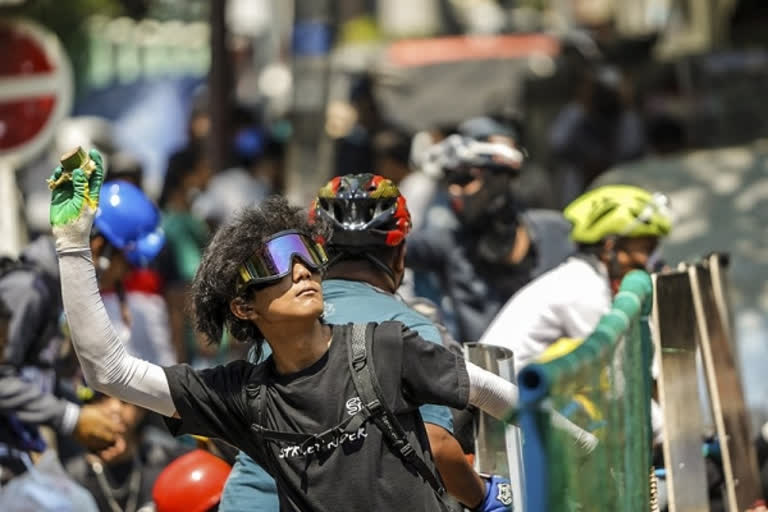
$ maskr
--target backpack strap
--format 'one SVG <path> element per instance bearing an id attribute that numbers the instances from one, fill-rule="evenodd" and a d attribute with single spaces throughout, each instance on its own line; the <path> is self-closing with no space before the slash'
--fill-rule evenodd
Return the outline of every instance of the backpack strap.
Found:
<path id="1" fill-rule="evenodd" d="M 311 510 L 305 503 L 301 496 L 297 496 L 293 488 L 286 480 L 273 451 L 267 443 L 268 439 L 264 434 L 266 432 L 273 432 L 263 428 L 262 425 L 266 424 L 266 408 L 265 404 L 266 390 L 266 384 L 262 384 L 250 385 L 246 386 L 246 394 L 250 398 L 249 403 L 252 414 L 252 422 L 251 429 L 255 434 L 258 446 L 263 452 L 266 468 L 278 483 L 278 492 L 288 499 L 294 509 L 299 511 L 306 512 Z"/>
<path id="2" fill-rule="evenodd" d="M 369 359 L 375 331 L 382 335 L 402 338 L 402 324 L 389 322 L 377 327 L 375 323 L 351 324 L 351 335 L 346 336 L 349 362 L 353 383 L 367 417 L 373 421 L 382 433 L 390 448 L 406 463 L 415 469 L 420 476 L 428 483 L 440 498 L 445 494 L 445 489 L 439 479 L 409 442 L 406 432 L 395 416 L 387 406 L 380 388 L 372 363 Z"/>
<path id="3" fill-rule="evenodd" d="M 292 432 L 286 432 L 273 430 L 263 427 L 263 421 L 254 422 L 251 426 L 251 430 L 261 437 L 266 441 L 292 443 L 299 446 L 302 450 L 316 443 L 324 446 L 336 439 L 346 432 L 353 432 L 364 423 L 365 419 L 364 415 L 361 412 L 349 417 L 341 423 L 318 434 L 308 434 Z"/>

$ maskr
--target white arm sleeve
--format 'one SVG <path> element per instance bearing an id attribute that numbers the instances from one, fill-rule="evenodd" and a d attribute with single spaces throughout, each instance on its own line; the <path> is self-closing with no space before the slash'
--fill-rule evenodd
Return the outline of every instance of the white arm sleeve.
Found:
<path id="1" fill-rule="evenodd" d="M 110 321 L 101 298 L 90 250 L 86 248 L 59 250 L 59 262 L 63 303 L 71 333 L 73 345 L 88 384 L 95 389 L 109 395 L 170 417 L 176 413 L 165 372 L 162 367 L 129 355 Z"/>
<path id="2" fill-rule="evenodd" d="M 519 402 L 517 386 L 506 380 L 467 361 L 466 365 L 470 383 L 469 398 L 469 403 L 496 418 L 503 419 L 507 413 L 518 406 Z"/>
<path id="3" fill-rule="evenodd" d="M 470 386 L 469 397 L 469 403 L 498 419 L 503 419 L 512 409 L 517 407 L 519 403 L 518 387 L 510 382 L 467 361 L 466 363 Z M 598 442 L 597 438 L 592 434 L 580 428 L 556 411 L 550 409 L 552 425 L 570 435 L 576 443 L 588 451 L 592 451 Z"/>

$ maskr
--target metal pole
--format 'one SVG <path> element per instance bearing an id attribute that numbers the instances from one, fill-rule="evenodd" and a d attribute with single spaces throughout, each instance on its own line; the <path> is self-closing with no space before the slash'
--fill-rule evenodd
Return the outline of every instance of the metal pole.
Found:
<path id="1" fill-rule="evenodd" d="M 293 57 L 293 109 L 292 116 L 294 133 L 289 147 L 286 183 L 286 195 L 294 204 L 307 205 L 318 189 L 329 176 L 329 162 L 323 160 L 323 155 L 328 154 L 323 149 L 327 142 L 324 132 L 325 112 L 328 93 L 329 65 L 329 56 L 332 44 L 331 35 L 332 4 L 330 0 L 296 0 L 294 11 Z"/>
<path id="2" fill-rule="evenodd" d="M 654 285 L 652 318 L 654 323 L 653 336 L 656 352 L 659 356 L 658 396 L 664 416 L 664 430 L 663 447 L 670 512 L 710 512 L 706 484 L 706 468 L 701 452 L 701 436 L 704 429 L 704 421 L 701 415 L 697 385 L 696 354 L 696 328 L 693 322 L 695 314 L 689 278 L 685 271 L 652 275 Z"/>
<path id="3" fill-rule="evenodd" d="M 730 511 L 745 510 L 761 497 L 760 481 L 756 455 L 752 443 L 739 373 L 731 348 L 732 344 L 731 333 L 725 329 L 713 291 L 711 269 L 701 265 L 692 265 L 688 269 L 695 310 L 695 320 L 698 331 L 699 346 L 703 358 L 709 397 L 720 447 L 725 485 L 725 500 Z M 710 262 L 715 266 L 720 266 L 716 255 Z"/>
<path id="4" fill-rule="evenodd" d="M 481 411 L 477 414 L 475 438 L 475 468 L 479 473 L 501 475 L 509 478 L 513 489 L 513 510 L 522 510 L 525 502 L 524 493 L 525 486 L 523 470 L 522 441 L 519 427 L 506 424 Z M 514 362 L 512 352 L 503 348 L 477 343 L 464 343 L 466 359 L 478 366 L 507 380 L 514 382 Z"/>
<path id="5" fill-rule="evenodd" d="M 209 96 L 208 100 L 211 123 L 211 128 L 208 139 L 210 162 L 215 172 L 223 169 L 229 164 L 230 118 L 231 105 L 230 100 L 233 88 L 232 65 L 227 47 L 226 0 L 213 0 L 210 5 L 211 65 L 208 82 L 209 88 Z"/>

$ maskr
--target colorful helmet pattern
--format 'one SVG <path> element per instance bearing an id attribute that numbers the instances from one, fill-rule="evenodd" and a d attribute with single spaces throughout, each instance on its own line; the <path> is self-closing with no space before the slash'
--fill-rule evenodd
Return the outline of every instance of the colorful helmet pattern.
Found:
<path id="1" fill-rule="evenodd" d="M 100 192 L 99 205 L 94 221 L 95 227 L 114 247 L 122 252 L 130 263 L 137 266 L 144 266 L 157 256 L 164 244 L 165 238 L 161 225 L 160 213 L 155 205 L 139 188 L 128 182 L 116 180 L 104 183 Z"/>
<path id="2" fill-rule="evenodd" d="M 668 234 L 672 224 L 667 197 L 660 193 L 651 193 L 641 188 L 627 185 L 607 185 L 584 193 L 565 208 L 564 215 L 573 225 L 571 235 L 575 243 L 592 244 L 611 236 L 632 238 L 646 236 L 662 237 Z"/>
<path id="3" fill-rule="evenodd" d="M 310 206 L 310 219 L 323 218 L 330 222 L 334 231 L 331 246 L 344 247 L 397 246 L 403 242 L 411 228 L 411 217 L 404 198 L 395 184 L 390 180 L 378 175 L 365 173 L 361 174 L 350 174 L 334 178 L 318 191 L 318 195 Z"/>
<path id="4" fill-rule="evenodd" d="M 204 512 L 210 510 L 220 502 L 222 493 L 231 468 L 226 462 L 207 451 L 197 449 L 174 460 L 159 474 L 154 484 L 152 494 L 157 512 Z"/>

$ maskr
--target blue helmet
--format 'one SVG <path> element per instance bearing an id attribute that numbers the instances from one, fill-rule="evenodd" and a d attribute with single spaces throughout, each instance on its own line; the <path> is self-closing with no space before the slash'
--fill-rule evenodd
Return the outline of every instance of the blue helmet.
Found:
<path id="1" fill-rule="evenodd" d="M 165 241 L 165 236 L 161 226 L 161 219 L 159 211 L 152 201 L 136 185 L 123 181 L 110 181 L 103 184 L 100 194 L 99 207 L 96 213 L 94 224 L 99 234 L 105 237 L 114 247 L 122 252 L 130 263 L 137 266 L 144 266 L 157 256 Z"/>

